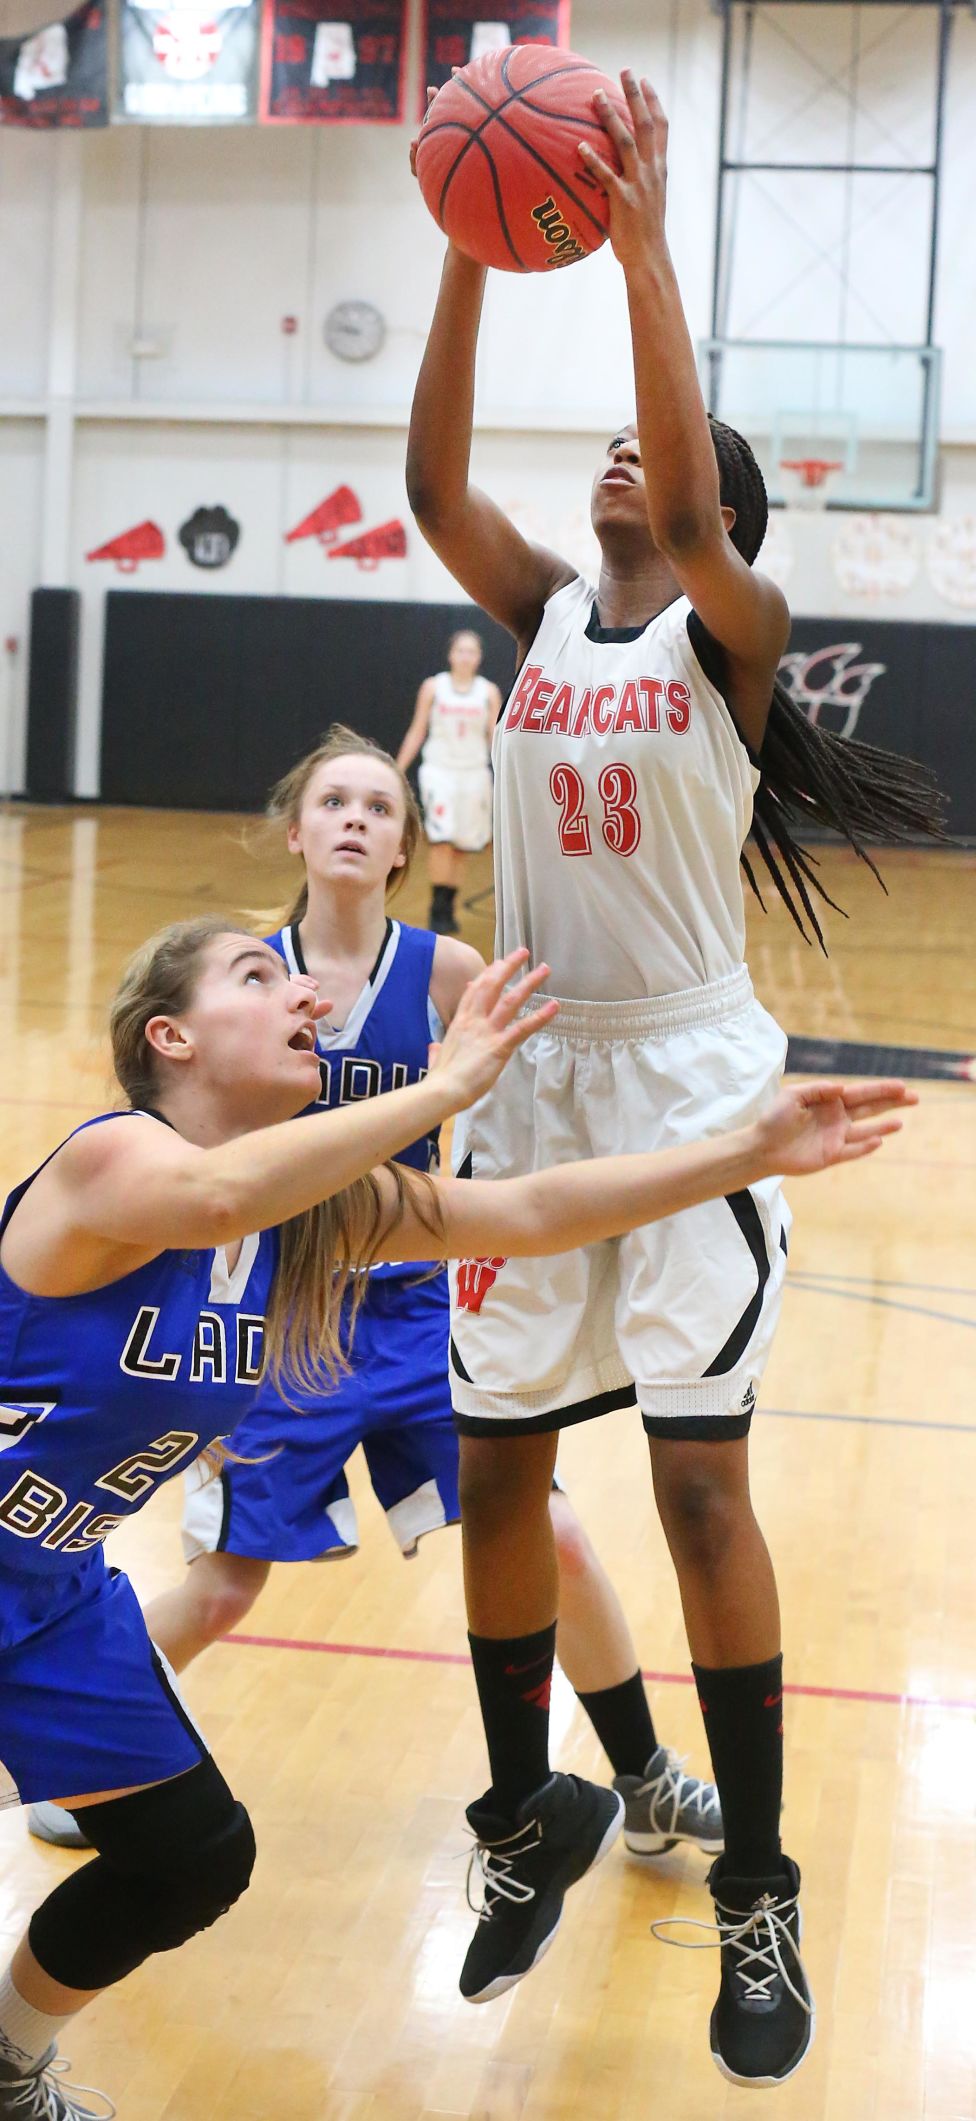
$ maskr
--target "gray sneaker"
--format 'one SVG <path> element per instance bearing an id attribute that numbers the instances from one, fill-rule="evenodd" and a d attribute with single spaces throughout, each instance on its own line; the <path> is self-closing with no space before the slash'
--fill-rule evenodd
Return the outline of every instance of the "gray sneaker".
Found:
<path id="1" fill-rule="evenodd" d="M 91 2088 L 71 2086 L 64 2081 L 64 2074 L 71 2064 L 57 2058 L 56 2044 L 52 2043 L 42 2056 L 25 2070 L 0 2057 L 0 2118 L 12 2121 L 113 2121 L 118 2109 L 105 2095 Z M 93 2106 L 88 2100 L 99 2102 Z"/>
<path id="2" fill-rule="evenodd" d="M 646 1766 L 643 1777 L 618 1775 L 612 1785 L 625 1801 L 624 1843 L 631 1852 L 641 1855 L 655 1855 L 667 1852 L 679 1842 L 688 1842 L 708 1854 L 720 1853 L 724 1845 L 720 1804 L 716 1787 L 684 1773 L 684 1760 L 660 1744 Z"/>
<path id="3" fill-rule="evenodd" d="M 33 1804 L 28 1808 L 28 1825 L 30 1833 L 37 1838 L 60 1847 L 87 1850 L 92 1846 L 80 1827 L 74 1814 L 55 1803 L 46 1801 Z"/>

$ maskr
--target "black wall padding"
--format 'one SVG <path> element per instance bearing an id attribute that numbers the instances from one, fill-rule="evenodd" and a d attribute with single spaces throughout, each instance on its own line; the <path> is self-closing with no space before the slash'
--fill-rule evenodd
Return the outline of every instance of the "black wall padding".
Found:
<path id="1" fill-rule="evenodd" d="M 507 691 L 514 667 L 513 645 L 504 631 L 473 606 L 117 591 L 108 594 L 102 737 L 102 799 L 113 802 L 221 809 L 260 810 L 271 785 L 333 719 L 345 720 L 395 750 L 412 711 L 418 684 L 445 663 L 447 638 L 458 626 L 473 625 L 485 638 L 485 673 Z M 948 797 L 950 830 L 976 839 L 976 746 L 973 735 L 976 688 L 976 627 L 847 618 L 797 618 L 789 653 L 823 658 L 810 674 L 824 726 L 844 728 L 851 665 L 875 664 L 857 720 L 856 737 L 931 765 Z"/>
<path id="2" fill-rule="evenodd" d="M 32 592 L 29 647 L 26 794 L 41 801 L 64 801 L 73 795 L 81 597 L 77 590 L 62 588 L 41 588 Z"/>
<path id="3" fill-rule="evenodd" d="M 484 674 L 508 691 L 514 668 L 514 648 L 507 634 L 474 606 L 419 603 L 116 591 L 107 595 L 100 793 L 104 802 L 260 811 L 273 784 L 334 720 L 344 721 L 395 752 L 413 711 L 417 689 L 424 678 L 445 666 L 448 637 L 461 626 L 473 626 L 485 640 Z"/>

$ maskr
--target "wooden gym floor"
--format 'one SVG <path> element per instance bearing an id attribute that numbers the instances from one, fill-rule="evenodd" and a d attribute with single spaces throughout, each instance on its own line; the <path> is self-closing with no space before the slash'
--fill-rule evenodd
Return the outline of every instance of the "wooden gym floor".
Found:
<path id="1" fill-rule="evenodd" d="M 806 1951 L 818 2003 L 817 2039 L 805 2069 L 776 2095 L 730 2088 L 710 2063 L 706 2035 L 718 1955 L 668 1950 L 650 1936 L 650 1921 L 676 1911 L 707 1919 L 703 1859 L 683 1853 L 646 1867 L 618 1852 L 570 1897 L 562 1934 L 542 1967 L 512 1994 L 476 2011 L 460 2002 L 455 1980 L 469 1933 L 462 1806 L 485 1779 L 479 1724 L 465 1655 L 457 1531 L 436 1534 L 404 1565 L 355 1462 L 363 1550 L 339 1565 L 280 1568 L 252 1617 L 249 1637 L 213 1648 L 187 1676 L 186 1695 L 256 1824 L 260 1856 L 251 1893 L 215 1930 L 100 2000 L 66 2044 L 78 2081 L 104 2085 L 132 2121 L 672 2121 L 776 2113 L 792 2121 L 975 2121 L 976 1731 L 976 1405 L 971 1384 L 976 1322 L 976 1087 L 931 1081 L 903 1136 L 877 1160 L 791 1189 L 797 1215 L 785 1316 L 753 1432 L 755 1493 L 780 1574 L 788 1657 L 786 1843 L 805 1871 Z M 113 1101 L 102 1031 L 107 998 L 128 950 L 163 921 L 217 906 L 275 908 L 290 889 L 282 860 L 255 862 L 235 818 L 153 812 L 12 809 L 0 816 L 0 1180 L 8 1187 L 83 1117 Z M 759 994 L 793 1033 L 971 1051 L 976 1046 L 975 857 L 945 852 L 887 857 L 888 899 L 845 854 L 825 857 L 826 880 L 852 918 L 830 917 L 830 962 L 803 947 L 780 909 L 750 917 L 750 962 Z M 706 1760 L 673 1577 L 653 1509 L 637 1417 L 623 1413 L 567 1433 L 560 1471 L 624 1595 L 663 1736 L 703 1769 Z M 4 1943 L 74 1859 L 36 1844 L 16 1811 L 2 1815 Z M 112 1546 L 145 1595 L 180 1575 L 175 1483 Z M 587 1774 L 605 1772 L 588 1725 L 562 1682 L 554 1692 L 554 1758 Z M 464 933 L 489 947 L 488 863 L 472 865 Z M 422 919 L 427 896 L 420 877 L 403 893 L 402 912 Z"/>

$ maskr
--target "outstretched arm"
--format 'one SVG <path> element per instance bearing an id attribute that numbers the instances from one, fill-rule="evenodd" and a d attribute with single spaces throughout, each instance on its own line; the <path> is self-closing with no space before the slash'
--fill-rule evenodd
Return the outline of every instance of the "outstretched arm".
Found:
<path id="1" fill-rule="evenodd" d="M 624 124 L 602 93 L 594 99 L 597 114 L 613 141 L 623 170 L 619 176 L 589 144 L 580 144 L 581 157 L 609 194 L 611 242 L 625 274 L 634 353 L 639 441 L 652 537 L 709 632 L 725 647 L 735 707 L 745 735 L 757 751 L 761 743 L 776 669 L 789 637 L 789 612 L 778 586 L 753 571 L 731 543 L 722 515 L 716 458 L 696 369 L 695 358 L 665 233 L 667 119 L 651 85 L 626 72 L 621 76 L 633 130 Z"/>
<path id="2" fill-rule="evenodd" d="M 397 753 L 396 763 L 404 773 L 419 753 L 427 737 L 434 694 L 434 680 L 428 677 L 419 688 L 413 716 Z"/>
<path id="3" fill-rule="evenodd" d="M 868 1080 L 847 1085 L 822 1081 L 790 1086 L 781 1092 L 768 1114 L 753 1126 L 708 1141 L 668 1151 L 577 1162 L 507 1181 L 448 1180 L 431 1182 L 443 1225 L 441 1237 L 431 1235 L 429 1210 L 424 1217 L 411 1206 L 379 1247 L 378 1258 L 423 1259 L 432 1257 L 541 1256 L 576 1249 L 754 1184 L 772 1174 L 804 1176 L 872 1154 L 902 1125 L 897 1110 L 917 1103 L 916 1094 L 893 1080 Z M 424 1199 L 413 1183 L 410 1192 L 421 1207 Z"/>
<path id="4" fill-rule="evenodd" d="M 67 1296 L 110 1283 L 167 1249 L 198 1249 L 235 1242 L 252 1231 L 277 1225 L 335 1194 L 487 1092 L 510 1054 L 558 1010 L 555 1001 L 544 1002 L 531 1016 L 518 1014 L 548 975 L 545 965 L 525 973 L 526 951 L 514 952 L 466 986 L 444 1039 L 436 1068 L 419 1084 L 342 1108 L 327 1117 L 315 1113 L 244 1134 L 211 1148 L 200 1147 L 157 1121 L 120 1117 L 74 1136 L 39 1174 L 10 1219 L 2 1244 L 2 1264 L 20 1286 L 39 1296 Z"/>

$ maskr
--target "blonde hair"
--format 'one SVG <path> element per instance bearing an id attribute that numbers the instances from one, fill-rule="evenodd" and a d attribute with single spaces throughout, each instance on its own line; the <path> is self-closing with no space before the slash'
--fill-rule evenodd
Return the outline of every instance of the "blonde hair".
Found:
<path id="1" fill-rule="evenodd" d="M 265 1322 L 263 1372 L 286 1397 L 289 1383 L 309 1391 L 321 1390 L 323 1369 L 333 1385 L 349 1367 L 340 1332 L 344 1299 L 352 1288 L 350 1332 L 365 1290 L 367 1274 L 382 1238 L 400 1222 L 406 1199 L 432 1234 L 441 1234 L 433 1186 L 425 1176 L 386 1164 L 397 1190 L 393 1215 L 384 1212 L 376 1176 L 366 1175 L 279 1226 L 279 1258 Z M 127 965 L 111 1007 L 110 1031 L 115 1072 L 133 1110 L 151 1110 L 160 1087 L 158 1065 L 144 1033 L 154 1015 L 179 1016 L 190 1007 L 202 973 L 206 952 L 220 935 L 249 933 L 232 920 L 206 916 L 170 925 L 146 942 Z"/>
<path id="2" fill-rule="evenodd" d="M 266 808 L 267 818 L 274 822 L 283 821 L 291 827 L 298 824 L 306 791 L 313 776 L 319 768 L 339 758 L 362 755 L 375 759 L 391 770 L 399 783 L 405 814 L 401 848 L 406 860 L 387 876 L 387 890 L 391 893 L 398 890 L 408 875 L 417 848 L 422 837 L 422 822 L 417 800 L 406 776 L 390 753 L 369 738 L 340 723 L 334 723 L 315 748 L 304 756 L 278 782 L 272 790 Z M 290 910 L 281 917 L 277 925 L 289 926 L 303 918 L 308 906 L 308 889 L 306 880 Z"/>

